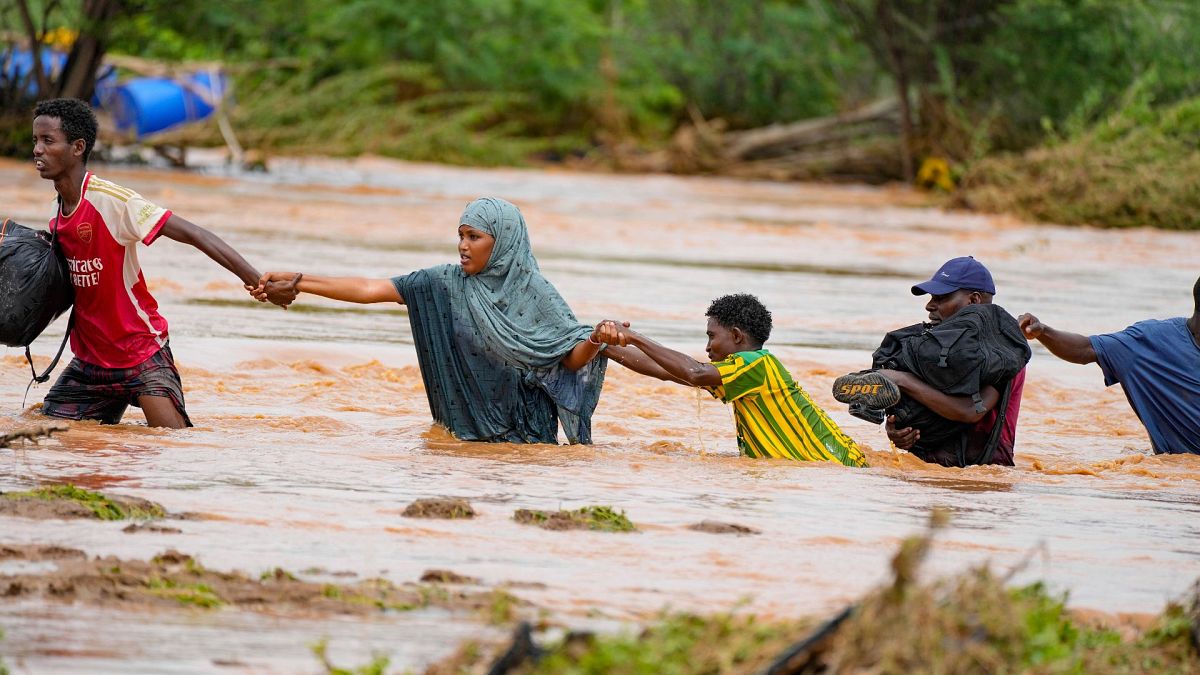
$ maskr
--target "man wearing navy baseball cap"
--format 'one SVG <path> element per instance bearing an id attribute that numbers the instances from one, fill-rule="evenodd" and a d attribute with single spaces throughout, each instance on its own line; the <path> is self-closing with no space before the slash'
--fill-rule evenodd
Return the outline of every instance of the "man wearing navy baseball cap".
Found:
<path id="1" fill-rule="evenodd" d="M 897 448 L 910 451 L 925 461 L 950 466 L 985 463 L 1013 466 L 1016 427 L 1026 370 L 1022 368 L 1012 380 L 1006 396 L 994 386 L 986 385 L 980 391 L 980 406 L 972 397 L 949 395 L 933 387 L 913 373 L 888 369 L 869 370 L 842 376 L 834 382 L 834 398 L 850 405 L 852 415 L 875 423 L 884 422 L 887 436 Z M 924 309 L 928 312 L 927 325 L 936 325 L 949 319 L 965 307 L 978 304 L 991 304 L 996 290 L 991 272 L 971 255 L 948 260 L 928 280 L 910 287 L 913 295 L 930 295 Z M 895 416 L 884 412 L 897 404 L 903 396 L 910 397 L 944 419 L 961 424 L 965 435 L 933 444 L 921 443 L 921 429 L 914 427 L 895 428 Z M 994 451 L 989 455 L 985 449 L 1002 412 L 1003 422 Z"/>

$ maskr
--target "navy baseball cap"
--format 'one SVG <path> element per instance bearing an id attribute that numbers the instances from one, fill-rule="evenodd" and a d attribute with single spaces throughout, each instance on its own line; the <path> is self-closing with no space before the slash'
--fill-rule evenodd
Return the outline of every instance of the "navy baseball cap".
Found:
<path id="1" fill-rule="evenodd" d="M 992 276 L 987 268 L 970 256 L 953 258 L 942 265 L 930 280 L 910 287 L 913 295 L 944 295 L 963 289 L 984 291 L 991 294 L 996 292 Z"/>

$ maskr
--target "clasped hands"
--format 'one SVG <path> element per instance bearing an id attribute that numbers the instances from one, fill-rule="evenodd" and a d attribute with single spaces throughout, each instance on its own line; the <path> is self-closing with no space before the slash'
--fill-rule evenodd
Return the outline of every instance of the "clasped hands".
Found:
<path id="1" fill-rule="evenodd" d="M 628 321 L 604 320 L 597 324 L 590 338 L 593 343 L 600 344 L 604 344 L 624 347 L 628 344 L 629 332 L 625 330 L 629 328 L 630 324 Z"/>
<path id="2" fill-rule="evenodd" d="M 244 285 L 246 289 L 252 297 L 261 302 L 270 302 L 285 309 L 294 301 L 299 294 L 298 285 L 304 274 L 296 272 L 267 272 L 261 276 L 257 286 Z"/>

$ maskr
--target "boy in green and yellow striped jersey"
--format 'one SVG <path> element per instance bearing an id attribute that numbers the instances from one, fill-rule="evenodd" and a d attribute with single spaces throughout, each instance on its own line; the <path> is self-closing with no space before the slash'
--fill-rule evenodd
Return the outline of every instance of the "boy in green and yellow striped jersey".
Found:
<path id="1" fill-rule="evenodd" d="M 794 381 L 782 363 L 762 346 L 769 337 L 772 325 L 770 312 L 753 295 L 737 294 L 717 298 L 708 309 L 707 341 L 706 350 L 711 363 L 699 362 L 684 354 L 670 349 L 628 328 L 628 323 L 605 321 L 598 325 L 594 337 L 609 345 L 603 352 L 608 358 L 639 373 L 690 386 L 704 388 L 721 401 L 733 404 L 740 451 L 750 457 L 771 457 L 810 461 L 836 461 L 848 466 L 861 467 L 867 465 L 862 451 Z"/>

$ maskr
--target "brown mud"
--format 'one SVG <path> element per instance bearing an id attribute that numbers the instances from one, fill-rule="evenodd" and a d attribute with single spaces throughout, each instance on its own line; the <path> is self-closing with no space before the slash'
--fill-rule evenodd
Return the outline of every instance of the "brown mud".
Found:
<path id="1" fill-rule="evenodd" d="M 476 514 L 475 510 L 467 500 L 454 498 L 427 498 L 414 501 L 405 508 L 401 515 L 412 518 L 464 519 L 473 518 Z"/>
<path id="2" fill-rule="evenodd" d="M 751 527 L 734 523 L 730 523 L 708 520 L 703 521 L 687 526 L 687 529 L 695 531 L 717 534 L 754 535 L 761 534 L 761 531 Z"/>
<path id="3" fill-rule="evenodd" d="M 353 584 L 320 583 L 302 580 L 279 567 L 254 578 L 238 572 L 219 572 L 202 567 L 192 556 L 171 550 L 147 560 L 130 560 L 112 556 L 89 557 L 81 550 L 41 545 L 0 545 L 0 561 L 53 562 L 54 571 L 17 574 L 0 574 L 0 596 L 12 601 L 35 598 L 47 601 L 96 605 L 120 609 L 197 607 L 210 610 L 225 606 L 255 612 L 302 614 L 306 616 L 371 615 L 389 611 L 407 611 L 434 606 L 452 610 L 480 613 L 491 608 L 493 593 L 445 590 L 439 586 L 441 581 L 430 579 L 435 584 L 396 584 L 383 579 L 369 579 Z"/>

